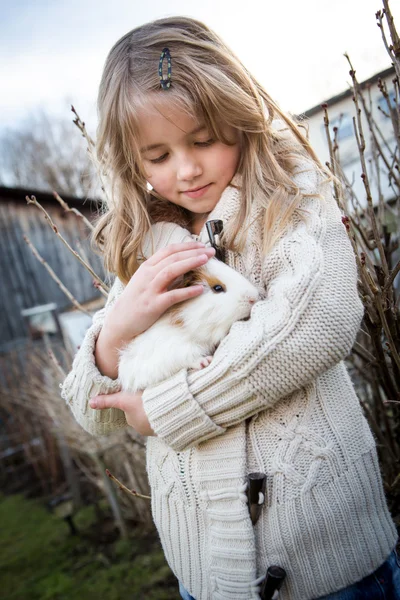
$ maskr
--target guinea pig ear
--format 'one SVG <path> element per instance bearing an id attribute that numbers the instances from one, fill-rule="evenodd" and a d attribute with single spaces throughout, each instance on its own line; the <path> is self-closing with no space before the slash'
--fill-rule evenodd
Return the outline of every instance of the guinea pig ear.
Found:
<path id="1" fill-rule="evenodd" d="M 169 291 L 180 288 L 188 287 L 197 284 L 203 283 L 203 278 L 202 278 L 200 269 L 195 269 L 197 270 L 192 270 L 180 276 L 173 281 L 168 288 Z"/>
<path id="2" fill-rule="evenodd" d="M 182 287 L 189 287 L 196 284 L 202 283 L 202 280 L 200 270 L 196 269 L 197 270 L 192 270 L 184 274 L 183 279 L 183 283 Z"/>
<path id="3" fill-rule="evenodd" d="M 170 291 L 176 289 L 178 289 L 184 287 L 184 275 L 182 275 L 178 277 L 168 286 L 168 290 Z"/>

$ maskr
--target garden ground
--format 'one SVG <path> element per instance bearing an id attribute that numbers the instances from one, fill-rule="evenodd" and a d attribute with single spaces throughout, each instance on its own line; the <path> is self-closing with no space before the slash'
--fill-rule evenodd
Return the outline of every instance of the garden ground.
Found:
<path id="1" fill-rule="evenodd" d="M 155 529 L 150 534 L 134 528 L 130 540 L 121 540 L 109 515 L 105 512 L 100 520 L 93 506 L 84 507 L 73 518 L 79 533 L 74 537 L 65 522 L 49 512 L 39 500 L 28 500 L 20 496 L 0 497 L 0 565 L 1 597 L 6 600 L 179 600 L 178 582 L 166 563 Z"/>

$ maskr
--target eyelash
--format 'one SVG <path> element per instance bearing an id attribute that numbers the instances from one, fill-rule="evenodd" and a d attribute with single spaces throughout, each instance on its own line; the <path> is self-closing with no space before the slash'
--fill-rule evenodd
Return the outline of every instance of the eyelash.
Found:
<path id="1" fill-rule="evenodd" d="M 195 142 L 195 144 L 199 147 L 208 147 L 212 145 L 215 141 L 214 139 L 210 138 L 210 139 L 204 142 Z M 155 164 L 160 163 L 164 161 L 168 155 L 168 153 L 166 153 L 161 156 L 155 159 L 149 159 L 151 163 Z"/>

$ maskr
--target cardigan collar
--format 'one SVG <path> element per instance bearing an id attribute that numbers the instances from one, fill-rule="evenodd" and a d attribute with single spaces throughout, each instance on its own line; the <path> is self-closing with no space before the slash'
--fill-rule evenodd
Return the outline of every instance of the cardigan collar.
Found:
<path id="1" fill-rule="evenodd" d="M 240 174 L 236 174 L 223 192 L 219 200 L 214 208 L 209 214 L 206 221 L 213 220 L 222 220 L 224 224 L 230 221 L 233 216 L 239 211 L 242 199 L 241 188 L 241 184 L 242 178 Z M 199 235 L 194 237 L 205 243 L 209 241 L 206 228 L 204 223 Z"/>
<path id="2" fill-rule="evenodd" d="M 214 220 L 222 220 L 224 228 L 240 210 L 242 199 L 242 175 L 236 174 L 223 192 L 219 200 L 214 208 L 207 217 L 207 221 Z M 261 232 L 253 230 L 255 225 L 259 220 L 259 216 L 263 209 L 257 199 L 253 198 L 249 219 L 249 226 L 246 228 L 249 234 L 252 231 L 258 238 Z M 203 243 L 208 243 L 209 240 L 206 228 L 204 223 L 199 235 L 192 236 Z M 242 222 L 241 227 L 246 225 Z"/>

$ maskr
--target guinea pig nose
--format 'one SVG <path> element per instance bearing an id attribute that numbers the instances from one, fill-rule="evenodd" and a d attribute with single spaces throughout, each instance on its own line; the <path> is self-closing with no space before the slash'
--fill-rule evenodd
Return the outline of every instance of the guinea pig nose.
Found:
<path id="1" fill-rule="evenodd" d="M 255 304 L 256 300 L 254 297 L 248 297 L 248 302 L 251 304 Z"/>

